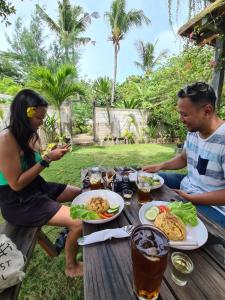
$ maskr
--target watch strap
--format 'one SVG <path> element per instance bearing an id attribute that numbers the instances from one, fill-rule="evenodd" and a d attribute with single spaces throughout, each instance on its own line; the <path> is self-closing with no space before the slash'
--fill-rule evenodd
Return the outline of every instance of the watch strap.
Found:
<path id="1" fill-rule="evenodd" d="M 43 159 L 39 161 L 40 165 L 44 167 L 44 168 L 49 167 L 49 163 L 45 160 Z"/>

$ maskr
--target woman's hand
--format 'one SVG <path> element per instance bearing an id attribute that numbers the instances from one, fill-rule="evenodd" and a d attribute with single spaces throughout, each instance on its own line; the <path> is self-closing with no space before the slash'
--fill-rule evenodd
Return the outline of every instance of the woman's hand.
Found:
<path id="1" fill-rule="evenodd" d="M 63 145 L 65 146 L 58 147 L 52 150 L 47 155 L 48 159 L 49 157 L 51 161 L 55 161 L 61 159 L 69 150 L 71 146 L 72 145 Z"/>
<path id="2" fill-rule="evenodd" d="M 162 164 L 152 164 L 154 165 L 150 165 L 142 167 L 142 171 L 148 172 L 151 173 L 155 173 L 161 170 L 162 168 Z"/>

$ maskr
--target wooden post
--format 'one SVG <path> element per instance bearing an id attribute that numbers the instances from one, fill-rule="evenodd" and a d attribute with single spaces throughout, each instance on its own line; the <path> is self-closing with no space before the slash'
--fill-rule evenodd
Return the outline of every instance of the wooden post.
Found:
<path id="1" fill-rule="evenodd" d="M 216 42 L 215 55 L 215 61 L 217 64 L 214 69 L 213 75 L 212 78 L 212 87 L 214 88 L 217 98 L 216 106 L 218 110 L 220 108 L 221 98 L 223 86 L 224 79 L 225 65 L 224 60 L 223 60 L 225 57 L 225 40 L 222 38 L 218 37 Z"/>

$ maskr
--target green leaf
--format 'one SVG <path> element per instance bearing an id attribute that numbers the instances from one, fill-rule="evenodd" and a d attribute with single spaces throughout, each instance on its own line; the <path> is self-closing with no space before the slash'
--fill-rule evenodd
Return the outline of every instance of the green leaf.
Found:
<path id="1" fill-rule="evenodd" d="M 100 219 L 98 214 L 95 211 L 87 210 L 84 205 L 75 205 L 70 208 L 70 215 L 73 219 L 90 220 L 95 220 Z"/>

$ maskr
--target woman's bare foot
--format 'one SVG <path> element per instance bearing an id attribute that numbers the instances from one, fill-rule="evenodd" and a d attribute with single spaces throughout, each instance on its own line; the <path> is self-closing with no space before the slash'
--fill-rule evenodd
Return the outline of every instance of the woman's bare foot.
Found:
<path id="1" fill-rule="evenodd" d="M 65 270 L 65 275 L 72 278 L 73 277 L 83 276 L 83 264 L 84 263 L 78 262 L 76 264 L 70 267 L 67 267 Z"/>

